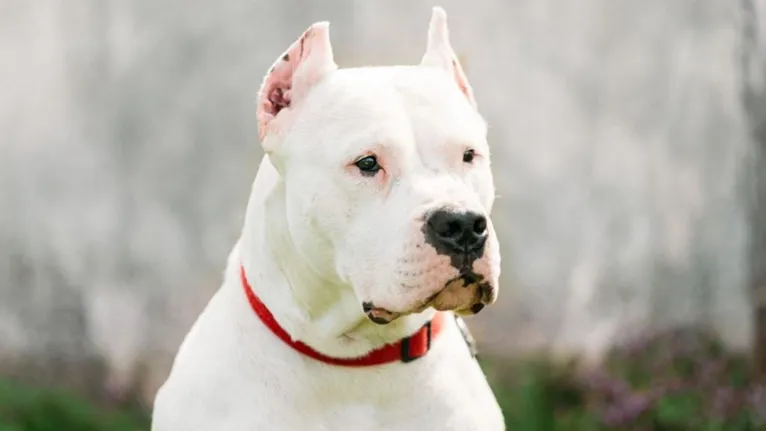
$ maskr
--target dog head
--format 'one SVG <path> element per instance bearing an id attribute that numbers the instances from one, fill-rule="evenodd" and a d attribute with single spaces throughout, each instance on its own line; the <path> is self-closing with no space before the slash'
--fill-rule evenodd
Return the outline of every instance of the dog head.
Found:
<path id="1" fill-rule="evenodd" d="M 402 315 L 427 309 L 454 310 L 461 314 L 474 314 L 496 300 L 500 259 L 496 235 L 489 216 L 495 195 L 485 123 L 477 110 L 473 93 L 449 40 L 446 15 L 442 9 L 434 8 L 429 28 L 426 52 L 419 65 L 339 69 L 334 62 L 328 23 L 315 23 L 282 54 L 266 75 L 259 93 L 257 116 L 262 146 L 284 181 L 286 221 L 291 242 L 318 276 L 352 286 L 362 311 L 375 323 L 385 324 Z"/>

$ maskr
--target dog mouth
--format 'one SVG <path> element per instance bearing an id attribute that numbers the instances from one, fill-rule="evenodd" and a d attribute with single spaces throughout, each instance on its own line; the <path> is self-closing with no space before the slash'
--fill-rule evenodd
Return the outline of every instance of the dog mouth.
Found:
<path id="1" fill-rule="evenodd" d="M 475 315 L 482 311 L 486 306 L 493 302 L 493 288 L 489 282 L 485 281 L 485 277 L 466 268 L 456 277 L 447 281 L 441 290 L 431 295 L 410 311 L 404 312 L 393 311 L 381 307 L 375 306 L 373 302 L 367 301 L 362 303 L 363 311 L 369 320 L 379 325 L 385 325 L 406 314 L 420 313 L 430 307 L 440 311 L 453 311 L 459 315 Z"/>
<path id="2" fill-rule="evenodd" d="M 363 302 L 362 306 L 364 312 L 370 321 L 379 325 L 385 325 L 391 322 L 402 315 L 402 313 L 394 312 L 388 310 L 383 308 L 374 306 L 372 302 Z"/>

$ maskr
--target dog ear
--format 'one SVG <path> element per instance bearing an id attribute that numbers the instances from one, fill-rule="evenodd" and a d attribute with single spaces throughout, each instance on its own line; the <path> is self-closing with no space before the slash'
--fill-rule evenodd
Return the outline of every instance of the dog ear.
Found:
<path id="1" fill-rule="evenodd" d="M 256 113 L 260 140 L 263 142 L 267 135 L 280 129 L 279 123 L 288 111 L 305 97 L 309 90 L 321 79 L 329 73 L 337 69 L 333 56 L 333 52 L 329 35 L 329 22 L 319 22 L 310 26 L 276 61 L 265 76 L 258 95 L 258 101 Z"/>
<path id="2" fill-rule="evenodd" d="M 474 98 L 473 91 L 470 85 L 458 59 L 450 43 L 446 12 L 440 6 L 433 7 L 431 20 L 429 25 L 427 49 L 421 61 L 421 65 L 431 67 L 435 67 L 443 69 L 452 75 L 459 88 L 465 95 L 473 107 L 476 108 L 476 102 Z"/>

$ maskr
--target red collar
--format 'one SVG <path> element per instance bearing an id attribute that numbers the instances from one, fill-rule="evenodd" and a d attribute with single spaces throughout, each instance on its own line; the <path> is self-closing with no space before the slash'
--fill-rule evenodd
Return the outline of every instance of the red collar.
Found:
<path id="1" fill-rule="evenodd" d="M 302 342 L 293 340 L 291 336 L 279 325 L 267 308 L 255 294 L 249 284 L 246 277 L 244 267 L 241 266 L 241 281 L 250 304 L 258 317 L 275 335 L 293 349 L 316 360 L 333 365 L 357 367 L 380 365 L 399 361 L 407 363 L 426 355 L 431 346 L 432 340 L 436 338 L 443 328 L 444 324 L 444 312 L 437 312 L 433 319 L 427 323 L 412 335 L 394 343 L 383 346 L 357 358 L 338 358 L 325 355 L 315 350 Z"/>

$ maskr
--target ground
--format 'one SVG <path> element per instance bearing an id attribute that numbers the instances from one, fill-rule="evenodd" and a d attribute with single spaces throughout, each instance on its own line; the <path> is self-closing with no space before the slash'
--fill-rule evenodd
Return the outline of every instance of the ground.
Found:
<path id="1" fill-rule="evenodd" d="M 509 430 L 535 431 L 668 430 L 722 430 L 729 431 L 766 429 L 766 383 L 757 383 L 746 359 L 726 352 L 716 338 L 699 330 L 679 330 L 634 340 L 615 349 L 602 367 L 585 371 L 572 364 L 554 365 L 541 361 L 510 361 L 497 358 L 479 358 L 504 411 Z M 136 406 L 112 407 L 99 406 L 67 391 L 47 388 L 34 388 L 0 379 L 0 431 L 144 431 L 148 429 L 148 413 Z"/>

